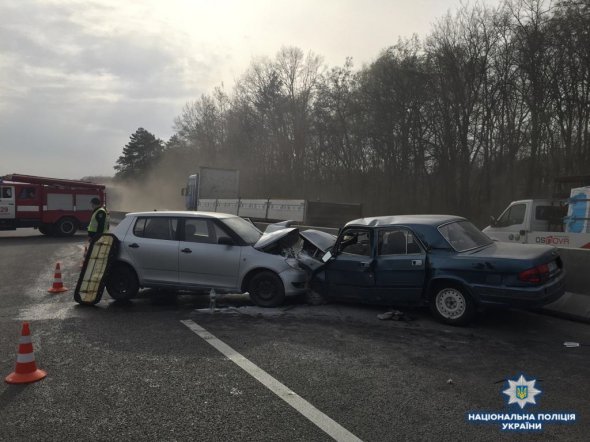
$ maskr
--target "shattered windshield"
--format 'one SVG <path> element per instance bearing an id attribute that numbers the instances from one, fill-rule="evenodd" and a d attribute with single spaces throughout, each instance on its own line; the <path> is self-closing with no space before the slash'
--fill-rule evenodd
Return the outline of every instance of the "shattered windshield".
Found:
<path id="1" fill-rule="evenodd" d="M 241 237 L 246 243 L 250 245 L 254 245 L 260 238 L 262 234 L 252 223 L 243 219 L 244 218 L 237 217 L 233 218 L 225 218 L 220 220 L 233 231 Z"/>
<path id="2" fill-rule="evenodd" d="M 492 240 L 469 221 L 460 221 L 442 225 L 438 229 L 446 240 L 456 251 L 461 252 L 472 249 L 485 246 L 492 243 Z"/>

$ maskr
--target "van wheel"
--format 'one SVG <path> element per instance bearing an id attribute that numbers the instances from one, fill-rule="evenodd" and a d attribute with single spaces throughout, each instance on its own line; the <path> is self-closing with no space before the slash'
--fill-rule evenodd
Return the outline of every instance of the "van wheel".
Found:
<path id="1" fill-rule="evenodd" d="M 139 285 L 137 277 L 133 269 L 124 264 L 115 264 L 109 272 L 106 283 L 106 288 L 112 299 L 119 300 L 129 300 L 137 296 L 139 289 Z"/>
<path id="2" fill-rule="evenodd" d="M 433 295 L 430 300 L 430 308 L 433 314 L 442 322 L 452 325 L 466 325 L 473 319 L 475 312 L 475 304 L 465 288 L 451 283 L 437 285 L 433 291 Z"/>
<path id="3" fill-rule="evenodd" d="M 72 236 L 75 234 L 78 229 L 78 222 L 72 218 L 67 217 L 59 220 L 55 226 L 54 230 L 57 236 L 63 237 Z"/>
<path id="4" fill-rule="evenodd" d="M 248 285 L 248 291 L 251 298 L 256 305 L 263 307 L 275 307 L 283 303 L 285 296 L 284 286 L 282 281 L 275 273 L 268 271 L 263 271 L 253 276 Z"/>

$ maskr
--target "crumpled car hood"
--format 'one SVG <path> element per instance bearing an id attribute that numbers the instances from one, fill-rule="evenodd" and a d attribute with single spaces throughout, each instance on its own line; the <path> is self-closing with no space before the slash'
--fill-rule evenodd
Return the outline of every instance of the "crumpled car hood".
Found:
<path id="1" fill-rule="evenodd" d="M 291 235 L 295 236 L 295 241 L 297 238 L 298 229 L 293 227 L 288 228 L 284 228 L 279 230 L 275 230 L 269 233 L 264 233 L 260 238 L 253 246 L 255 249 L 264 251 L 281 240 L 286 239 Z M 295 234 L 292 233 L 295 232 Z"/>
<path id="2" fill-rule="evenodd" d="M 268 233 L 268 229 L 253 246 L 257 250 L 269 253 L 280 254 L 284 256 L 298 257 L 302 255 L 311 256 L 318 258 L 331 248 L 334 244 L 336 240 L 336 236 L 325 232 L 313 229 L 302 231 L 295 227 L 289 227 L 278 230 L 274 230 Z"/>
<path id="3" fill-rule="evenodd" d="M 313 229 L 309 229 L 304 231 L 300 232 L 300 236 L 305 240 L 306 240 L 318 249 L 323 252 L 328 251 L 334 244 L 336 240 L 336 236 L 325 232 Z"/>

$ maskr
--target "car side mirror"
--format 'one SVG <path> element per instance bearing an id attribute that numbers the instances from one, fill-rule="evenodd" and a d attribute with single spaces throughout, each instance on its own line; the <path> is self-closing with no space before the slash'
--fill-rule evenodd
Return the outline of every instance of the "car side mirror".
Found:
<path id="1" fill-rule="evenodd" d="M 229 237 L 220 237 L 217 242 L 219 243 L 217 244 L 231 246 L 235 245 L 235 244 L 234 240 Z"/>
<path id="2" fill-rule="evenodd" d="M 332 253 L 329 251 L 322 256 L 322 262 L 326 263 L 327 262 L 333 257 Z"/>

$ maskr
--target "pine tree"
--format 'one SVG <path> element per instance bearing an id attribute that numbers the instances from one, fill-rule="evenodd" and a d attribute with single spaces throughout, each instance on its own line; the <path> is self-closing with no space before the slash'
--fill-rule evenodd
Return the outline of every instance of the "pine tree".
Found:
<path id="1" fill-rule="evenodd" d="M 164 143 L 149 132 L 143 128 L 139 128 L 135 133 L 130 136 L 130 141 L 124 147 L 122 155 L 118 158 L 117 163 L 113 168 L 117 171 L 115 177 L 121 179 L 135 179 L 140 178 L 145 175 L 158 160 L 164 149 Z"/>

